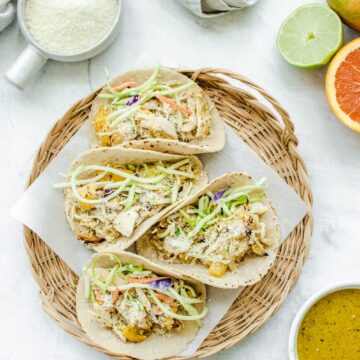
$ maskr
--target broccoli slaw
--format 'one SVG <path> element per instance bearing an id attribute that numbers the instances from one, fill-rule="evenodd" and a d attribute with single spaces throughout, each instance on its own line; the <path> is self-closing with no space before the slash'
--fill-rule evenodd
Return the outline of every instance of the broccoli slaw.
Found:
<path id="1" fill-rule="evenodd" d="M 142 342 L 153 333 L 164 335 L 170 332 L 182 330 L 184 321 L 196 321 L 200 327 L 200 320 L 206 316 L 207 309 L 201 296 L 190 283 L 168 276 L 160 276 L 142 266 L 129 263 L 125 264 L 120 261 L 119 257 L 111 253 L 101 253 L 94 258 L 91 266 L 83 270 L 83 276 L 85 284 L 84 298 L 91 304 L 92 314 L 104 327 L 109 328 L 124 342 Z M 112 264 L 107 267 L 98 266 L 98 261 L 105 259 Z M 198 304 L 202 304 L 200 310 Z"/>
<path id="2" fill-rule="evenodd" d="M 121 236 L 130 237 L 136 228 L 145 220 L 153 216 L 163 209 L 171 206 L 191 192 L 194 184 L 201 177 L 202 171 L 191 158 L 185 158 L 179 161 L 162 161 L 137 164 L 128 163 L 123 165 L 105 164 L 101 165 L 95 164 L 81 164 L 68 174 L 66 182 L 54 184 L 53 188 L 64 188 L 67 215 L 77 238 L 86 242 L 95 244 L 105 241 L 112 244 L 116 243 Z"/>
<path id="3" fill-rule="evenodd" d="M 210 134 L 211 126 L 210 106 L 203 91 L 192 81 L 185 82 L 180 84 L 178 80 L 169 81 L 165 84 L 161 82 L 160 65 L 156 64 L 150 77 L 140 85 L 132 81 L 127 81 L 115 87 L 107 84 L 98 96 L 103 102 L 94 117 L 92 124 L 99 142 L 100 146 L 112 146 L 133 140 L 159 138 L 176 140 L 186 142 L 205 138 Z"/>
<path id="4" fill-rule="evenodd" d="M 266 249 L 273 245 L 271 240 L 266 237 L 266 224 L 262 221 L 262 217 L 269 209 L 268 205 L 262 200 L 266 198 L 265 179 L 255 184 L 227 188 L 217 191 L 214 195 L 211 191 L 197 198 L 194 202 L 179 209 L 162 220 L 150 230 L 150 240 L 157 252 L 160 260 L 170 263 L 201 264 L 207 267 L 210 275 L 217 277 L 223 277 L 227 271 L 235 272 L 246 256 L 268 256 Z"/>

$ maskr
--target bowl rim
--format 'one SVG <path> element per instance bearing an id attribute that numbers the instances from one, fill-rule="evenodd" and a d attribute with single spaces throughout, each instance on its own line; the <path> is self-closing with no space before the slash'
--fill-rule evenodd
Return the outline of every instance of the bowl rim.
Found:
<path id="1" fill-rule="evenodd" d="M 360 281 L 348 281 L 346 282 L 340 282 L 323 288 L 316 292 L 308 298 L 298 311 L 293 320 L 290 331 L 289 338 L 288 346 L 289 358 L 291 360 L 299 360 L 297 352 L 297 338 L 299 329 L 303 319 L 313 305 L 321 299 L 326 296 L 330 294 L 341 290 L 350 289 L 360 289 Z"/>
<path id="2" fill-rule="evenodd" d="M 68 62 L 73 62 L 82 61 L 93 57 L 97 55 L 103 51 L 113 42 L 120 31 L 120 26 L 121 24 L 120 17 L 122 13 L 122 0 L 116 0 L 118 5 L 116 15 L 114 21 L 106 35 L 97 43 L 92 47 L 84 50 L 78 53 L 72 54 L 65 54 L 53 53 L 48 51 L 40 46 L 35 40 L 29 30 L 26 24 L 25 15 L 25 4 L 26 0 L 18 0 L 17 5 L 17 17 L 19 26 L 23 35 L 27 41 L 41 53 L 50 59 L 59 61 Z"/>

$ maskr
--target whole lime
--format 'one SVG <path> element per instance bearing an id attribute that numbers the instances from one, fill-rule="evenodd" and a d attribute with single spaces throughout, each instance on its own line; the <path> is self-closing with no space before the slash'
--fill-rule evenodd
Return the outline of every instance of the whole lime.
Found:
<path id="1" fill-rule="evenodd" d="M 345 23 L 354 29 L 360 31 L 360 0 L 328 0 L 329 5 L 342 19 Z"/>

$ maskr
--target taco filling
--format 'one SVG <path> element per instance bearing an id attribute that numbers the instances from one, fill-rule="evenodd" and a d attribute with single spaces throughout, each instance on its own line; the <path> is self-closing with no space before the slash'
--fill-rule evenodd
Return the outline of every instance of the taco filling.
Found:
<path id="1" fill-rule="evenodd" d="M 116 255 L 109 253 L 104 253 L 96 256 L 90 268 L 84 269 L 85 289 L 85 299 L 90 303 L 91 313 L 101 324 L 105 328 L 111 329 L 123 342 L 139 343 L 144 341 L 153 333 L 165 335 L 171 332 L 181 331 L 186 321 L 198 321 L 206 316 L 207 308 L 201 305 L 201 310 L 197 309 L 204 301 L 191 284 L 183 280 L 167 276 L 160 276 L 142 266 L 129 263 L 123 264 Z M 97 266 L 99 258 L 108 258 L 113 265 L 105 268 Z"/>
<path id="2" fill-rule="evenodd" d="M 266 197 L 263 181 L 257 184 L 247 185 L 234 188 L 223 189 L 214 193 L 208 192 L 197 199 L 195 203 L 185 206 L 161 221 L 151 229 L 151 241 L 158 253 L 159 259 L 169 263 L 201 264 L 207 267 L 210 275 L 217 277 L 223 277 L 228 270 L 235 272 L 246 256 L 262 257 L 267 255 L 267 248 L 274 244 L 266 237 L 266 226 L 262 219 L 262 215 L 270 209 L 261 200 Z"/>
<path id="3" fill-rule="evenodd" d="M 199 140 L 209 136 L 211 129 L 211 123 L 210 106 L 202 89 L 192 81 L 181 83 L 177 80 L 161 83 L 160 68 L 158 63 L 149 78 L 141 84 L 131 81 L 127 81 L 115 87 L 108 84 L 97 97 L 104 99 L 104 104 L 100 106 L 93 120 L 93 126 L 100 145 L 104 147 L 117 145 L 128 141 L 158 138 L 189 142 L 193 140 Z"/>
<path id="4" fill-rule="evenodd" d="M 171 206 L 191 192 L 193 185 L 201 175 L 201 169 L 197 168 L 191 158 L 186 158 L 179 161 L 161 161 L 148 163 L 119 165 L 110 164 L 98 165 L 80 165 L 67 176 L 68 182 L 55 184 L 54 188 L 65 188 L 66 207 L 67 215 L 78 238 L 88 243 L 97 243 L 105 241 L 111 244 L 115 244 L 120 237 L 130 237 L 138 225 L 167 207 Z"/>

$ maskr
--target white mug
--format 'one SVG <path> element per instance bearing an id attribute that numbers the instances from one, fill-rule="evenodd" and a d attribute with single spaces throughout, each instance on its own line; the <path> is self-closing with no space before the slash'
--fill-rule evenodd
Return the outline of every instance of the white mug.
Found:
<path id="1" fill-rule="evenodd" d="M 17 9 L 17 16 L 19 25 L 22 32 L 29 44 L 17 59 L 13 65 L 9 68 L 5 75 L 6 79 L 15 86 L 22 90 L 26 87 L 31 80 L 46 62 L 49 59 L 66 62 L 73 62 L 86 60 L 100 53 L 108 47 L 119 33 L 120 29 L 121 0 L 117 0 L 118 4 L 117 13 L 113 24 L 109 32 L 100 42 L 96 44 L 90 49 L 76 54 L 68 55 L 63 55 L 53 54 L 42 48 L 36 43 L 28 29 L 25 20 L 25 0 L 18 0 Z"/>

